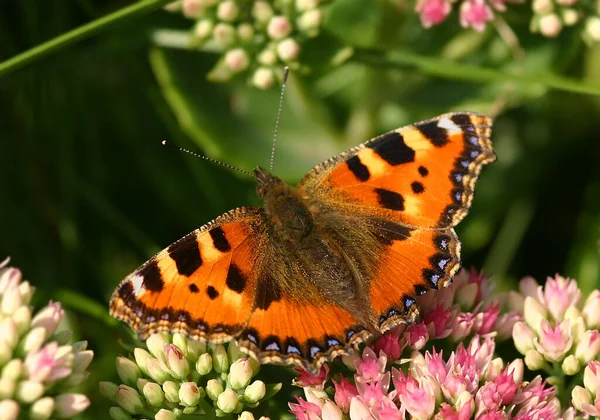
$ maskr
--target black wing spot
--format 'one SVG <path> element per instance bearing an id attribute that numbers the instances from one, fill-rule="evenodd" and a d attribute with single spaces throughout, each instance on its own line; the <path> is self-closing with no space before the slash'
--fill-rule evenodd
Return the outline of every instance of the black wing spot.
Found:
<path id="1" fill-rule="evenodd" d="M 209 298 L 212 300 L 216 299 L 219 295 L 219 293 L 213 286 L 209 286 L 206 288 L 206 292 Z"/>
<path id="2" fill-rule="evenodd" d="M 231 247 L 228 241 L 225 236 L 225 234 L 221 227 L 217 227 L 209 231 L 209 233 L 212 239 L 214 247 L 221 252 L 226 252 L 230 251 Z"/>
<path id="3" fill-rule="evenodd" d="M 422 183 L 416 181 L 412 183 L 411 184 L 411 188 L 412 190 L 415 194 L 419 194 L 423 193 L 425 189 Z"/>
<path id="4" fill-rule="evenodd" d="M 255 306 L 259 309 L 267 310 L 272 303 L 281 300 L 281 292 L 280 288 L 275 281 L 270 275 L 266 275 L 268 276 L 264 276 L 259 280 L 257 289 Z"/>
<path id="5" fill-rule="evenodd" d="M 156 260 L 151 260 L 145 268 L 139 273 L 143 278 L 143 284 L 146 289 L 152 292 L 159 292 L 164 288 L 164 283 L 160 269 Z"/>
<path id="6" fill-rule="evenodd" d="M 168 253 L 175 263 L 179 274 L 189 277 L 192 274 L 202 265 L 202 259 L 200 253 L 199 245 L 195 234 L 190 234 L 167 248 Z"/>
<path id="7" fill-rule="evenodd" d="M 411 234 L 411 229 L 388 220 L 381 219 L 376 221 L 373 225 L 373 232 L 377 239 L 384 245 L 392 245 L 394 241 L 399 240 L 404 240 L 410 238 Z"/>
<path id="8" fill-rule="evenodd" d="M 415 151 L 406 144 L 401 134 L 395 131 L 383 135 L 376 138 L 366 145 L 373 150 L 383 159 L 392 166 L 413 162 L 415 159 Z"/>
<path id="9" fill-rule="evenodd" d="M 423 166 L 419 166 L 418 171 L 421 176 L 426 177 L 429 173 L 428 169 L 427 168 Z"/>
<path id="10" fill-rule="evenodd" d="M 376 188 L 375 191 L 377 194 L 379 203 L 384 207 L 391 210 L 395 210 L 402 211 L 405 209 L 403 196 L 401 194 L 385 189 L 380 188 Z"/>
<path id="11" fill-rule="evenodd" d="M 197 285 L 193 283 L 188 286 L 188 287 L 191 293 L 198 293 L 199 291 L 199 289 Z"/>
<path id="12" fill-rule="evenodd" d="M 227 287 L 237 293 L 242 293 L 245 287 L 246 283 L 246 278 L 235 264 L 231 263 L 228 272 L 226 282 Z"/>
<path id="13" fill-rule="evenodd" d="M 368 167 L 363 164 L 358 156 L 355 155 L 346 161 L 347 166 L 357 179 L 363 182 L 367 181 L 370 177 L 370 173 Z"/>
<path id="14" fill-rule="evenodd" d="M 448 134 L 446 129 L 439 126 L 437 121 L 432 121 L 416 125 L 416 127 L 433 145 L 437 147 L 441 147 L 445 145 L 449 142 Z"/>

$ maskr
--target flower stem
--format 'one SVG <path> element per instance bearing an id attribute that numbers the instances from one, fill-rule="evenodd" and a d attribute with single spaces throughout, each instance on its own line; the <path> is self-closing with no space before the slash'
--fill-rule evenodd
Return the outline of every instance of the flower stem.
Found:
<path id="1" fill-rule="evenodd" d="M 30 49 L 4 62 L 0 63 L 0 78 L 10 73 L 28 65 L 76 42 L 89 37 L 115 24 L 120 23 L 135 16 L 153 11 L 172 1 L 173 0 L 141 0 L 129 6 L 86 24 Z"/>

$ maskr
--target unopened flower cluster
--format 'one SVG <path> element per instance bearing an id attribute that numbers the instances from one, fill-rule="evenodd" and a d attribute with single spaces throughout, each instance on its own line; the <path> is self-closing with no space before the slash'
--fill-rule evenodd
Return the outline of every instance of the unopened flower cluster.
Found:
<path id="1" fill-rule="evenodd" d="M 251 410 L 281 389 L 281 384 L 267 385 L 260 380 L 252 380 L 260 368 L 257 361 L 241 352 L 236 343 L 232 342 L 227 345 L 209 345 L 189 339 L 182 335 L 153 334 L 146 340 L 147 350 L 137 347 L 134 351 L 134 360 L 121 356 L 116 359 L 116 369 L 123 384 L 119 385 L 109 382 L 100 382 L 100 392 L 117 404 L 108 411 L 111 418 L 116 420 L 138 418 L 153 418 L 157 420 L 171 420 L 187 414 L 206 415 L 211 418 L 235 414 L 241 419 L 248 420 L 254 419 Z"/>
<path id="2" fill-rule="evenodd" d="M 36 312 L 29 305 L 35 289 L 26 281 L 22 281 L 22 275 L 18 269 L 6 266 L 8 260 L 0 264 L 0 417 L 4 420 L 23 418 L 38 420 L 53 418 L 69 418 L 85 410 L 89 406 L 90 400 L 83 394 L 69 392 L 70 389 L 82 383 L 89 376 L 86 370 L 93 358 L 93 352 L 86 349 L 87 342 L 68 344 L 71 334 L 67 331 L 57 332 L 57 328 L 63 317 L 63 311 L 60 304 L 50 302 L 47 306 Z"/>
<path id="3" fill-rule="evenodd" d="M 417 299 L 423 316 L 416 324 L 395 328 L 359 353 L 343 358 L 344 368 L 324 366 L 316 377 L 302 371 L 296 383 L 304 389 L 304 397 L 290 404 L 290 411 L 299 419 L 378 419 L 531 419 L 571 419 L 600 415 L 600 371 L 598 335 L 600 320 L 600 292 L 594 291 L 584 303 L 580 302 L 580 292 L 575 281 L 558 277 L 547 280 L 545 287 L 538 286 L 531 278 L 521 281 L 521 293 L 506 295 L 493 294 L 488 279 L 477 272 L 461 270 L 452 285 L 440 291 L 431 291 Z M 503 360 L 496 351 L 500 340 L 512 345 L 525 355 L 525 359 Z"/>
<path id="4" fill-rule="evenodd" d="M 238 74 L 248 77 L 253 85 L 265 89 L 273 85 L 282 74 L 285 66 L 296 69 L 300 66 L 299 58 L 303 42 L 318 35 L 323 19 L 323 4 L 329 0 L 249 0 L 181 0 L 169 6 L 169 10 L 181 10 L 186 17 L 195 20 L 192 32 L 192 45 L 202 49 L 219 51 L 223 56 L 209 74 L 210 79 L 216 81 L 227 81 Z"/>
<path id="5" fill-rule="evenodd" d="M 593 6 L 586 2 L 578 0 L 532 0 L 531 5 L 533 13 L 530 25 L 531 32 L 538 32 L 547 37 L 553 38 L 559 35 L 564 28 L 578 25 L 582 31 L 582 37 L 589 43 L 600 41 L 600 1 L 592 0 Z M 492 22 L 496 18 L 495 14 L 506 11 L 507 3 L 522 3 L 522 0 L 417 0 L 415 10 L 420 16 L 422 25 L 426 28 L 439 24 L 446 20 L 453 7 L 458 7 L 460 24 L 466 28 L 471 28 L 477 31 L 483 31 L 488 23 Z"/>

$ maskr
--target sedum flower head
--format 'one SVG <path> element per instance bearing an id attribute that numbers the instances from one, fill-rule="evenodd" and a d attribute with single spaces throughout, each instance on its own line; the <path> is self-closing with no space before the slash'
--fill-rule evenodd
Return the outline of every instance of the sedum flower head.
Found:
<path id="1" fill-rule="evenodd" d="M 283 66 L 301 69 L 301 52 L 307 41 L 319 35 L 324 18 L 324 6 L 332 0 L 289 0 L 282 1 L 246 0 L 181 0 L 178 7 L 169 4 L 168 10 L 180 12 L 186 17 L 195 21 L 190 31 L 190 45 L 198 49 L 221 53 L 222 57 L 208 75 L 211 81 L 226 82 L 239 75 L 246 77 L 250 83 L 261 89 L 269 88 L 281 77 Z M 266 61 L 264 53 L 268 50 L 274 51 Z"/>
<path id="2" fill-rule="evenodd" d="M 20 418 L 42 419 L 71 417 L 85 410 L 91 402 L 85 395 L 70 392 L 70 389 L 82 383 L 88 376 L 87 369 L 93 358 L 93 352 L 87 349 L 87 342 L 68 343 L 68 334 L 57 331 L 64 314 L 59 302 L 50 302 L 47 306 L 36 312 L 29 306 L 34 290 L 27 281 L 23 281 L 21 273 L 18 269 L 7 266 L 8 260 L 0 264 L 0 409 L 2 419 L 10 420 Z"/>
<path id="3" fill-rule="evenodd" d="M 324 365 L 317 376 L 301 371 L 294 384 L 303 387 L 304 396 L 289 404 L 290 411 L 299 419 L 487 419 L 573 419 L 600 416 L 600 349 L 597 311 L 600 293 L 595 290 L 585 299 L 574 280 L 557 276 L 548 279 L 544 287 L 531 278 L 521 280 L 520 292 L 507 295 L 494 294 L 488 278 L 474 270 L 468 271 L 463 269 L 456 276 L 452 285 L 440 291 L 431 291 L 417 298 L 421 314 L 417 322 L 395 328 L 358 352 L 343 358 L 343 370 L 334 365 Z M 513 340 L 502 344 L 503 348 L 511 344 L 525 359 L 505 360 L 497 350 L 499 342 L 512 336 Z M 542 374 L 530 372 L 542 369 Z"/>
<path id="4" fill-rule="evenodd" d="M 175 419 L 184 414 L 215 416 L 233 415 L 248 419 L 254 418 L 251 411 L 280 389 L 282 384 L 267 385 L 255 377 L 259 369 L 258 362 L 242 352 L 234 341 L 226 345 L 209 345 L 189 339 L 182 335 L 153 334 L 146 341 L 146 348 L 135 348 L 133 358 L 119 356 L 116 360 L 116 369 L 123 384 L 119 385 L 109 382 L 100 382 L 100 392 L 117 404 L 108 411 L 112 419 L 138 418 Z"/>

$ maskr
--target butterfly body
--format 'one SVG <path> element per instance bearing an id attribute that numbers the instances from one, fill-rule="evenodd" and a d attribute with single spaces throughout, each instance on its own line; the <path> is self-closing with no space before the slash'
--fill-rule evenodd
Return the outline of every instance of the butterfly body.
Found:
<path id="1" fill-rule="evenodd" d="M 202 341 L 222 342 L 236 338 L 243 348 L 264 362 L 292 363 L 314 372 L 326 360 L 348 352 L 351 347 L 417 316 L 415 297 L 432 288 L 444 287 L 458 268 L 460 244 L 452 228 L 464 217 L 472 200 L 474 184 L 482 165 L 495 159 L 489 140 L 490 119 L 474 113 L 453 113 L 392 131 L 326 161 L 309 172 L 297 187 L 290 186 L 259 167 L 254 172 L 263 206 L 234 209 L 176 242 L 149 260 L 120 284 L 111 301 L 111 314 L 125 320 L 143 337 L 157 331 L 181 332 Z"/>

